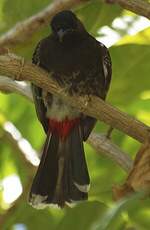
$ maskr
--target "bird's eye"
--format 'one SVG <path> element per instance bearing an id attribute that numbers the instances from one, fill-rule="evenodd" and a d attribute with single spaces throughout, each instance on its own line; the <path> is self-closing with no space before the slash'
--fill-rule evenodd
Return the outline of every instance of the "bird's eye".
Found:
<path id="1" fill-rule="evenodd" d="M 53 31 L 57 32 L 58 31 L 62 28 L 61 27 L 57 25 L 52 24 L 51 26 Z"/>

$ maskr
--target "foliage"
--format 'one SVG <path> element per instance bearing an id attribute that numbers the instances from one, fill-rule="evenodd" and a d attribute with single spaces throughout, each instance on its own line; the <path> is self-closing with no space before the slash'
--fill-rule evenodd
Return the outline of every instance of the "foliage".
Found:
<path id="1" fill-rule="evenodd" d="M 26 194 L 18 203 L 16 208 L 8 214 L 7 219 L 1 229 L 17 229 L 16 224 L 23 224 L 28 230 L 39 229 L 56 229 L 65 230 L 74 229 L 82 230 L 109 229 L 113 230 L 126 229 L 136 229 L 143 230 L 150 229 L 150 219 L 149 200 L 141 200 L 137 197 L 125 200 L 116 205 L 112 200 L 112 186 L 117 183 L 122 183 L 126 175 L 116 164 L 106 157 L 97 155 L 93 149 L 87 144 L 85 146 L 87 160 L 91 177 L 91 188 L 89 196 L 89 202 L 85 202 L 78 205 L 71 209 L 57 210 L 51 208 L 38 211 L 29 206 L 26 201 Z M 149 79 L 149 64 L 150 56 L 149 41 L 150 28 L 138 33 L 134 36 L 127 35 L 127 28 L 122 39 L 115 45 L 110 48 L 113 65 L 113 78 L 110 92 L 108 98 L 109 102 L 150 125 L 150 113 L 149 106 L 150 102 Z M 29 173 L 24 161 L 19 159 L 15 149 L 8 142 L 3 136 L 3 131 L 2 127 L 5 121 L 11 121 L 21 133 L 32 145 L 36 149 L 40 152 L 44 141 L 44 133 L 41 126 L 37 120 L 33 104 L 26 99 L 16 94 L 7 95 L 0 93 L 0 180 L 14 173 L 18 175 L 25 189 L 27 183 L 30 179 Z M 93 0 L 92 3 L 84 4 L 80 7 L 76 8 L 75 11 L 80 18 L 84 23 L 88 31 L 97 37 L 99 28 L 106 25 L 111 26 L 114 19 L 120 16 L 129 13 L 114 5 L 107 5 L 97 0 Z M 1 35 L 16 23 L 39 11 L 52 1 L 48 0 L 28 0 L 24 1 L 20 0 L 0 0 L 0 33 Z M 34 48 L 37 42 L 44 36 L 49 33 L 49 28 L 44 28 L 37 33 L 30 40 L 23 44 L 16 47 L 13 51 L 29 59 L 31 59 Z M 124 150 L 133 157 L 139 147 L 139 143 L 132 139 L 117 131 L 113 132 L 112 140 Z M 2 190 L 0 190 L 0 212 L 6 216 L 8 206 L 5 203 L 2 197 Z M 101 132 L 106 132 L 107 128 L 104 124 L 98 122 L 95 130 Z"/>

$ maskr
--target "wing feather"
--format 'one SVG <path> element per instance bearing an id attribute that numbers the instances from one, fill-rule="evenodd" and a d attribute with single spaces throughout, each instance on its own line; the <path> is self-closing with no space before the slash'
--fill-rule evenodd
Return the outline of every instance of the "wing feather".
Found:
<path id="1" fill-rule="evenodd" d="M 104 84 L 103 86 L 99 86 L 101 87 L 99 88 L 104 87 L 103 89 L 104 95 L 103 99 L 105 99 L 110 86 L 111 79 L 112 73 L 112 69 L 111 58 L 108 49 L 101 43 L 99 43 L 99 45 L 101 49 L 101 54 L 102 61 L 101 59 L 99 63 L 102 63 L 103 67 L 103 73 L 100 74 L 104 74 L 104 80 L 105 78 Z M 86 141 L 90 134 L 96 123 L 96 119 L 88 116 L 84 116 L 81 123 L 83 138 L 84 141 Z"/>
<path id="2" fill-rule="evenodd" d="M 41 122 L 44 129 L 47 134 L 48 128 L 48 119 L 46 117 L 46 112 L 47 110 L 44 104 L 44 102 L 42 98 L 42 88 L 39 87 L 33 84 L 31 84 L 33 97 L 34 102 L 37 115 L 38 118 L 40 122 Z M 40 66 L 40 50 L 42 41 L 40 42 L 39 42 L 34 52 L 32 60 L 32 63 L 36 65 Z"/>

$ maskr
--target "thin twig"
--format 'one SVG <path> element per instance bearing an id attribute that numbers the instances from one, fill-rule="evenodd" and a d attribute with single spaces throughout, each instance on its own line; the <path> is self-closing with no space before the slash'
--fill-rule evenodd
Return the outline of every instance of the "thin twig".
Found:
<path id="1" fill-rule="evenodd" d="M 32 95 L 30 87 L 30 84 L 29 84 L 25 82 L 18 82 L 6 77 L 2 76 L 0 76 L 0 91 L 2 91 L 4 93 L 11 93 L 11 92 L 15 93 L 15 92 L 20 94 L 20 95 L 24 96 L 31 101 L 32 101 Z"/>
<path id="2" fill-rule="evenodd" d="M 107 139 L 111 139 L 111 136 L 114 129 L 112 129 L 114 128 L 110 126 L 108 129 L 108 130 L 105 136 L 106 136 Z"/>
<path id="3" fill-rule="evenodd" d="M 4 143 L 5 142 L 9 145 L 10 145 L 13 150 L 17 155 L 17 157 L 24 166 L 26 166 L 28 172 L 32 171 L 31 172 L 30 174 L 32 175 L 33 166 L 38 166 L 38 165 L 40 161 L 38 155 L 38 153 L 34 150 L 29 142 L 24 138 L 16 127 L 10 122 L 8 121 L 3 124 L 3 128 L 1 131 L 1 141 L 2 139 Z"/>
<path id="4" fill-rule="evenodd" d="M 87 142 L 88 143 L 100 154 L 104 154 L 106 156 L 110 159 L 111 159 L 116 163 L 123 169 L 127 172 L 129 172 L 130 171 L 132 167 L 132 163 L 133 163 L 131 158 L 125 153 L 116 145 L 111 142 L 105 135 L 100 134 L 92 133 L 89 138 Z"/>

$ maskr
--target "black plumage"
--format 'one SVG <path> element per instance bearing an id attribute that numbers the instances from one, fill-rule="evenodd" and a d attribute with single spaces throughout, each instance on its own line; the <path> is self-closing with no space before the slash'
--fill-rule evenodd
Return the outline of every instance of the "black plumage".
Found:
<path id="1" fill-rule="evenodd" d="M 38 118 L 42 124 L 47 136 L 47 137 L 41 161 L 31 189 L 29 200 L 33 206 L 38 207 L 53 203 L 63 207 L 65 203 L 75 201 L 87 199 L 87 194 L 90 181 L 84 154 L 83 141 L 86 141 L 96 122 L 96 119 L 85 115 L 81 113 L 58 97 L 44 91 L 33 84 L 32 88 L 36 111 Z M 103 44 L 99 42 L 86 31 L 83 25 L 71 11 L 63 11 L 54 16 L 51 22 L 52 34 L 40 41 L 37 46 L 33 55 L 33 63 L 48 71 L 53 79 L 54 79 L 71 95 L 75 94 L 80 95 L 95 95 L 105 100 L 108 91 L 111 79 L 111 60 L 108 50 Z"/>

